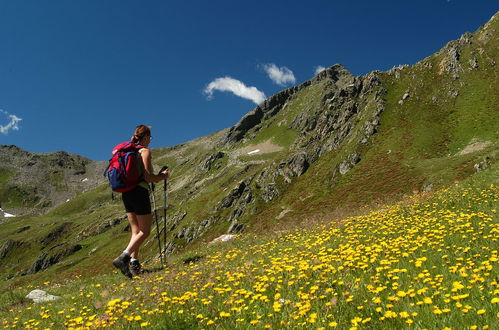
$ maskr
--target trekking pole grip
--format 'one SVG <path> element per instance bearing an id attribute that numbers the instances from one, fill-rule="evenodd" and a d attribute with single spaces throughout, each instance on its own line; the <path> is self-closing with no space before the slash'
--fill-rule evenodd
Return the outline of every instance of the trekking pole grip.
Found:
<path id="1" fill-rule="evenodd" d="M 160 175 L 163 171 L 168 170 L 168 166 L 163 166 L 159 172 L 158 175 Z M 164 189 L 166 190 L 166 185 L 163 187 L 165 187 Z M 168 179 L 163 180 L 166 182 L 167 180 Z"/>

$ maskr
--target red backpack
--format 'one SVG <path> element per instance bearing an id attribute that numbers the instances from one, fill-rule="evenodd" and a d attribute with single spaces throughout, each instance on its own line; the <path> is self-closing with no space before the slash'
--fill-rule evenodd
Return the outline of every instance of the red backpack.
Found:
<path id="1" fill-rule="evenodd" d="M 138 151 L 144 147 L 129 141 L 120 144 L 115 147 L 112 152 L 112 157 L 109 161 L 109 164 L 103 175 L 108 177 L 110 185 L 113 191 L 122 193 L 134 189 L 143 179 L 143 175 L 140 175 L 138 166 L 138 162 L 142 161 Z"/>

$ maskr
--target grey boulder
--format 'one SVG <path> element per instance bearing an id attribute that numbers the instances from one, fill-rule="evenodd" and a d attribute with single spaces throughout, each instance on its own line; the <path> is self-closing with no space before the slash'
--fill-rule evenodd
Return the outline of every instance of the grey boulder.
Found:
<path id="1" fill-rule="evenodd" d="M 37 303 L 45 302 L 60 299 L 60 297 L 49 294 L 46 292 L 38 289 L 31 291 L 25 298 L 30 299 Z"/>

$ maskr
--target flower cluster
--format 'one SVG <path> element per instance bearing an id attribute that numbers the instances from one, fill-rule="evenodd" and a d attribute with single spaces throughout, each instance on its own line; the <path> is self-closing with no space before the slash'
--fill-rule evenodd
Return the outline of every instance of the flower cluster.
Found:
<path id="1" fill-rule="evenodd" d="M 299 327 L 322 329 L 335 327 L 352 329 L 365 328 L 457 328 L 486 329 L 497 323 L 499 297 L 497 240 L 499 229 L 495 208 L 499 192 L 497 186 L 491 185 L 485 189 L 457 188 L 444 190 L 427 199 L 416 195 L 411 202 L 388 206 L 365 215 L 346 219 L 321 228 L 303 229 L 264 241 L 255 235 L 242 238 L 229 249 L 215 251 L 200 262 L 181 267 L 174 267 L 163 273 L 146 276 L 129 286 L 116 288 L 114 295 L 127 295 L 129 300 L 113 298 L 104 306 L 80 308 L 78 313 L 66 313 L 65 325 L 70 328 L 88 328 L 125 325 L 168 327 L 178 325 L 196 327 L 247 328 L 254 326 L 261 328 Z M 55 317 L 53 311 L 41 310 L 39 318 L 26 321 L 3 319 L 3 327 L 38 327 L 39 322 Z"/>

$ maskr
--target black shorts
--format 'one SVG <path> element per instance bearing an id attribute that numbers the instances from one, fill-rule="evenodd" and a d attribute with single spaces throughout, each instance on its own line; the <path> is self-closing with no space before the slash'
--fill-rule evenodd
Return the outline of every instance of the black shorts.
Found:
<path id="1" fill-rule="evenodd" d="M 130 191 L 122 193 L 122 199 L 127 213 L 134 213 L 137 215 L 144 215 L 151 214 L 151 206 L 149 196 L 149 190 L 141 186 L 137 186 L 137 187 Z"/>

